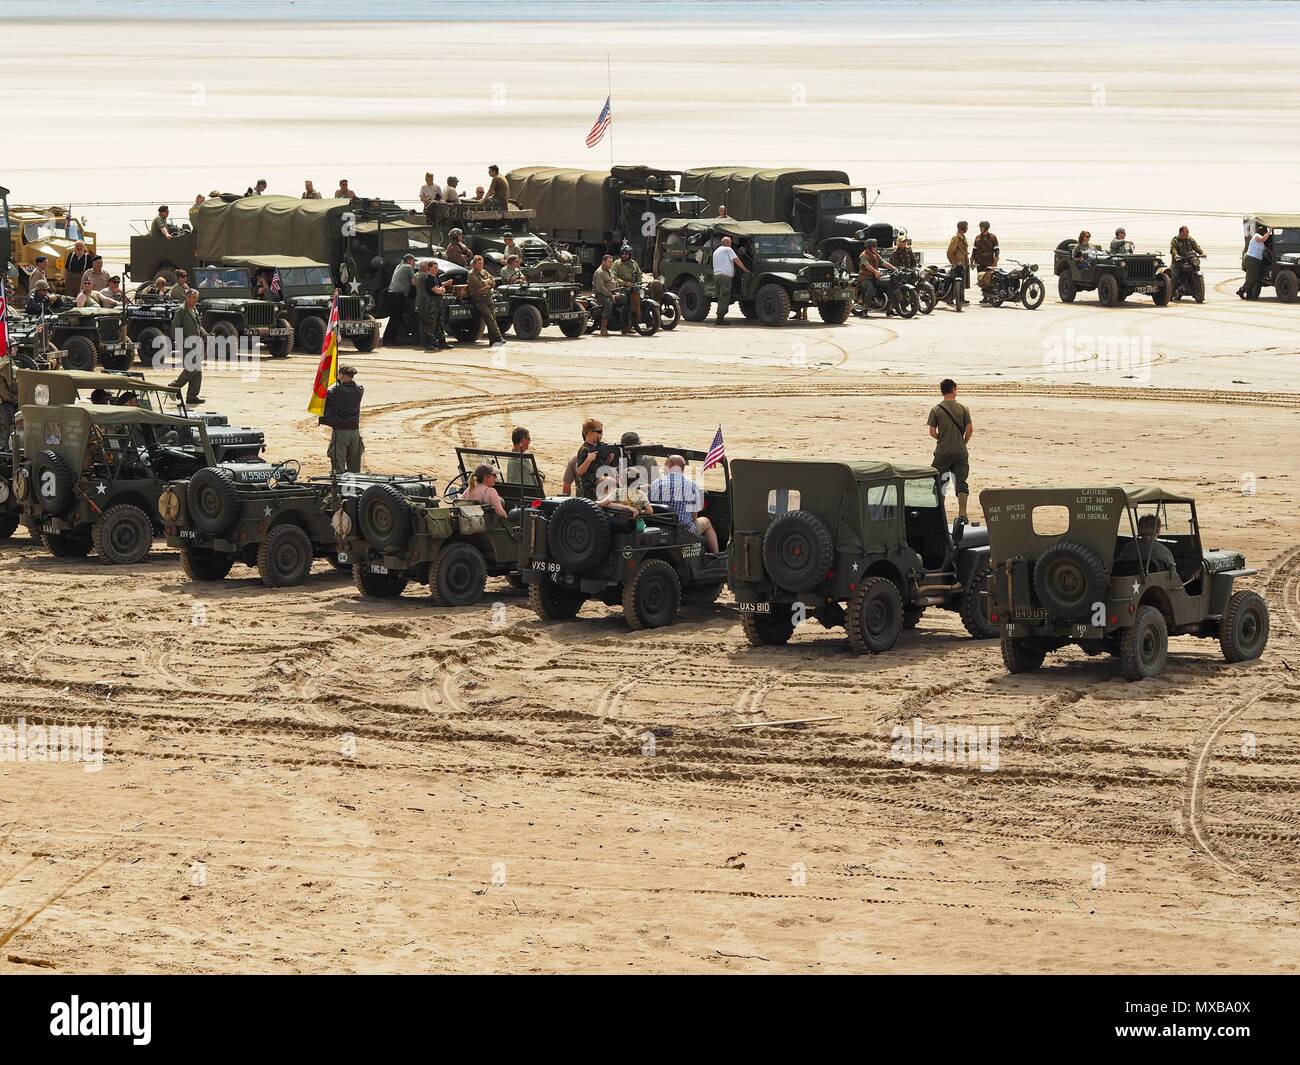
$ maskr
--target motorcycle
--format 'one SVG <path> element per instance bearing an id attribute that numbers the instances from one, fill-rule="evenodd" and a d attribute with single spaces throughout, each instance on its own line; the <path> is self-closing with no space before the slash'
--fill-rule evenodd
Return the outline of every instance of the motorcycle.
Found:
<path id="1" fill-rule="evenodd" d="M 946 270 L 941 270 L 938 266 L 932 265 L 925 268 L 923 277 L 933 290 L 937 301 L 948 303 L 956 311 L 960 312 L 966 302 L 964 273 L 958 265 L 952 265 Z"/>
<path id="2" fill-rule="evenodd" d="M 645 294 L 659 305 L 660 328 L 666 331 L 674 330 L 681 320 L 681 312 L 679 300 L 676 293 L 668 289 L 658 280 L 653 280 L 646 286 Z"/>
<path id="3" fill-rule="evenodd" d="M 919 312 L 924 315 L 929 315 L 935 308 L 938 298 L 935 288 L 921 270 L 915 266 L 910 268 L 900 268 L 895 271 L 896 284 L 900 282 L 911 287 L 916 293 Z"/>
<path id="4" fill-rule="evenodd" d="M 662 321 L 661 306 L 658 300 L 650 297 L 646 291 L 646 285 L 642 284 L 639 290 L 641 294 L 639 321 L 632 327 L 638 335 L 646 337 L 653 336 L 660 328 Z M 608 329 L 622 332 L 628 320 L 629 304 L 625 294 L 620 293 L 615 296 L 608 322 Z M 588 316 L 588 333 L 598 332 L 600 325 L 600 307 L 592 297 L 580 301 L 586 308 Z"/>
<path id="5" fill-rule="evenodd" d="M 989 287 L 984 290 L 984 299 L 992 306 L 999 306 L 1004 302 L 1021 302 L 1027 310 L 1035 310 L 1044 302 L 1045 288 L 1042 281 L 1036 274 L 1037 265 L 1020 263 L 1014 260 L 1008 260 L 1016 265 L 1017 269 L 1007 270 L 997 267 L 992 270 Z"/>
<path id="6" fill-rule="evenodd" d="M 1172 300 L 1178 301 L 1185 295 L 1194 299 L 1197 304 L 1204 303 L 1206 290 L 1204 277 L 1201 272 L 1200 265 L 1201 256 L 1194 253 L 1185 256 L 1176 256 L 1172 264 L 1171 271 L 1173 282 Z"/>
<path id="7" fill-rule="evenodd" d="M 884 270 L 879 280 L 875 282 L 871 304 L 869 310 L 884 315 L 890 310 L 903 319 L 912 319 L 921 309 L 921 299 L 916 287 L 907 280 L 908 276 L 915 276 L 915 271 L 895 271 Z M 855 308 L 855 313 L 862 313 Z"/>

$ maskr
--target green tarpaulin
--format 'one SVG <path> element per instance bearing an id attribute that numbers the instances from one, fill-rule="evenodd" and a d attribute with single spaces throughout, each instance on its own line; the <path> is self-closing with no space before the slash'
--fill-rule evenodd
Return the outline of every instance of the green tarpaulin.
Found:
<path id="1" fill-rule="evenodd" d="M 342 199 L 304 200 L 292 197 L 263 195 L 241 198 L 232 202 L 208 201 L 191 210 L 191 218 L 197 241 L 197 255 L 200 261 L 216 262 L 229 257 L 273 255 L 302 257 L 318 263 L 330 263 L 342 231 L 343 213 L 354 208 L 351 200 Z"/>
<path id="2" fill-rule="evenodd" d="M 714 209 L 725 205 L 733 217 L 773 222 L 792 220 L 794 200 L 793 190 L 796 186 L 828 183 L 847 184 L 849 180 L 846 172 L 789 168 L 767 169 L 747 167 L 710 167 L 687 170 L 682 177 L 682 191 L 700 195 Z"/>
<path id="3" fill-rule="evenodd" d="M 612 216 L 610 172 L 535 166 L 510 171 L 507 177 L 511 196 L 520 206 L 536 212 L 535 224 L 537 228 L 553 232 L 559 230 L 604 232 L 610 228 Z"/>

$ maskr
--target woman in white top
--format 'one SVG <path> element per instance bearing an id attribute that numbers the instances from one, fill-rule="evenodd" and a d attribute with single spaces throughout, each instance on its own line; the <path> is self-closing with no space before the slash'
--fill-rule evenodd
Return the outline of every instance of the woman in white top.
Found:
<path id="1" fill-rule="evenodd" d="M 505 519 L 507 514 L 500 496 L 495 487 L 500 472 L 490 465 L 484 464 L 477 467 L 471 476 L 469 488 L 459 497 L 463 500 L 480 503 L 491 507 L 498 517 Z"/>

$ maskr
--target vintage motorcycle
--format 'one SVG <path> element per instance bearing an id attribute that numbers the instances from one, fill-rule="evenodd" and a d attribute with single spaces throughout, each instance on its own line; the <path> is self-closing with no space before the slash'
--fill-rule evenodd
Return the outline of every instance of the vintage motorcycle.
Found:
<path id="1" fill-rule="evenodd" d="M 984 299 L 995 308 L 1005 302 L 1021 302 L 1026 309 L 1035 310 L 1043 303 L 1045 296 L 1045 286 L 1037 274 L 1038 265 L 1020 263 L 1014 260 L 1006 260 L 1015 264 L 1016 269 L 1008 270 L 997 267 L 991 271 L 990 285 L 984 292 Z"/>
<path id="2" fill-rule="evenodd" d="M 1175 256 L 1171 268 L 1173 284 L 1172 300 L 1177 301 L 1186 296 L 1194 299 L 1196 303 L 1204 303 L 1206 289 L 1205 280 L 1200 267 L 1201 256 L 1193 253 L 1186 256 Z"/>
<path id="3" fill-rule="evenodd" d="M 923 276 L 926 283 L 930 285 L 935 294 L 936 302 L 941 301 L 950 305 L 959 313 L 966 302 L 966 290 L 964 274 L 959 266 L 951 264 L 946 271 L 935 265 L 931 265 L 925 268 Z"/>
<path id="4" fill-rule="evenodd" d="M 639 321 L 632 327 L 638 335 L 646 337 L 653 336 L 660 328 L 662 321 L 661 306 L 658 300 L 649 296 L 646 283 L 640 286 L 640 312 Z M 608 323 L 608 329 L 622 332 L 628 319 L 629 305 L 625 295 L 621 293 L 615 297 Z M 586 297 L 580 301 L 586 308 L 588 315 L 588 333 L 598 332 L 600 325 L 600 308 L 594 298 Z"/>

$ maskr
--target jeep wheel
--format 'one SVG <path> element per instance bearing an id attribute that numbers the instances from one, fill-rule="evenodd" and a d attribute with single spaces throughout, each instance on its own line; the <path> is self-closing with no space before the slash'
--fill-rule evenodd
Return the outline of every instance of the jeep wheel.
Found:
<path id="1" fill-rule="evenodd" d="M 106 354 L 101 361 L 104 368 L 111 371 L 123 371 L 128 370 L 136 363 L 136 345 L 128 340 L 125 344 L 125 349 L 111 355 Z"/>
<path id="2" fill-rule="evenodd" d="M 689 278 L 682 282 L 676 290 L 682 314 L 686 321 L 693 322 L 702 322 L 707 319 L 711 305 L 711 301 L 706 294 L 702 285 L 697 279 Z"/>
<path id="3" fill-rule="evenodd" d="M 271 529 L 266 538 L 259 546 L 257 554 L 257 567 L 263 583 L 269 587 L 284 587 L 301 585 L 310 572 L 314 556 L 313 546 L 307 534 L 298 526 L 290 524 L 280 524 Z"/>
<path id="4" fill-rule="evenodd" d="M 292 323 L 286 318 L 281 317 L 275 319 L 272 327 L 289 331 L 285 335 L 272 337 L 268 336 L 262 340 L 262 345 L 270 356 L 275 359 L 279 359 L 287 357 L 292 349 L 294 341 L 294 333 Z"/>
<path id="5" fill-rule="evenodd" d="M 47 450 L 39 453 L 33 460 L 31 470 L 31 481 L 44 512 L 57 517 L 65 515 L 73 505 L 75 478 L 69 465 L 58 452 Z"/>
<path id="6" fill-rule="evenodd" d="M 310 315 L 303 318 L 299 323 L 296 330 L 296 343 L 299 350 L 311 354 L 320 355 L 323 349 L 327 324 L 323 318 L 315 315 Z"/>
<path id="7" fill-rule="evenodd" d="M 407 583 L 407 578 L 400 574 L 382 574 L 371 572 L 368 566 L 358 563 L 353 565 L 353 578 L 355 587 L 362 596 L 374 598 L 396 598 L 400 597 Z"/>
<path id="8" fill-rule="evenodd" d="M 1168 274 L 1159 274 L 1156 279 L 1156 290 L 1152 295 L 1154 305 L 1161 307 L 1168 305 L 1171 299 L 1173 291 L 1173 280 Z"/>
<path id="9" fill-rule="evenodd" d="M 183 544 L 180 548 L 180 558 L 182 570 L 186 577 L 192 581 L 201 582 L 209 582 L 222 580 L 229 574 L 234 561 L 231 557 L 218 554 L 208 549 L 201 548 L 188 544 Z"/>
<path id="10" fill-rule="evenodd" d="M 1131 681 L 1153 678 L 1162 672 L 1166 661 L 1168 646 L 1168 638 L 1165 618 L 1161 611 L 1151 606 L 1139 606 L 1133 625 L 1123 631 L 1120 637 L 1119 654 L 1122 674 Z"/>
<path id="11" fill-rule="evenodd" d="M 240 334 L 238 327 L 233 322 L 226 320 L 219 320 L 214 322 L 209 330 L 211 337 L 226 343 L 225 347 L 230 348 L 229 341 L 237 344 Z"/>
<path id="12" fill-rule="evenodd" d="M 541 312 L 534 306 L 530 304 L 522 304 L 515 309 L 511 319 L 514 332 L 516 337 L 521 340 L 528 341 L 536 340 L 541 334 L 544 327 L 544 321 Z"/>
<path id="13" fill-rule="evenodd" d="M 1035 564 L 1033 572 L 1033 585 L 1038 602 L 1054 616 L 1075 621 L 1089 619 L 1097 603 L 1105 602 L 1107 590 L 1107 570 L 1101 559 L 1088 546 L 1072 541 L 1059 541 L 1045 551 Z"/>
<path id="14" fill-rule="evenodd" d="M 585 312 L 579 318 L 565 321 L 560 324 L 560 330 L 565 337 L 572 339 L 580 338 L 587 332 L 589 325 L 588 317 Z"/>
<path id="15" fill-rule="evenodd" d="M 607 514 L 592 500 L 575 496 L 559 504 L 549 521 L 547 529 L 547 542 L 551 555 L 566 569 L 580 574 L 604 564 L 609 550 L 610 530 Z"/>
<path id="16" fill-rule="evenodd" d="M 1267 603 L 1257 594 L 1250 591 L 1237 591 L 1230 597 L 1220 624 L 1220 644 L 1224 659 L 1229 662 L 1249 661 L 1260 657 L 1269 637 L 1270 621 Z"/>
<path id="17" fill-rule="evenodd" d="M 369 327 L 369 332 L 364 334 L 356 334 L 351 338 L 356 352 L 365 353 L 373 351 L 378 341 L 379 331 L 377 320 L 368 317 L 365 322 Z"/>
<path id="18" fill-rule="evenodd" d="M 853 593 L 845 621 L 850 645 L 859 654 L 875 654 L 890 650 L 895 646 L 901 632 L 903 608 L 898 588 L 890 579 L 882 577 L 871 577 L 864 580 Z"/>
<path id="19" fill-rule="evenodd" d="M 161 369 L 171 353 L 171 346 L 167 336 L 161 329 L 154 327 L 146 327 L 139 335 L 136 341 L 138 352 L 138 360 L 144 365 L 154 369 Z"/>
<path id="20" fill-rule="evenodd" d="M 779 609 L 772 615 L 745 613 L 741 615 L 743 633 L 751 646 L 777 646 L 787 644 L 793 634 L 794 626 L 791 612 L 780 608 L 783 604 L 771 604 Z"/>
<path id="21" fill-rule="evenodd" d="M 737 304 L 741 312 L 743 318 L 750 320 L 756 319 L 757 315 L 754 300 L 740 300 Z"/>
<path id="22" fill-rule="evenodd" d="M 1120 303 L 1120 288 L 1117 280 L 1112 274 L 1103 274 L 1099 279 L 1097 288 L 1098 302 L 1104 307 L 1114 307 Z"/>
<path id="23" fill-rule="evenodd" d="M 779 516 L 773 521 L 764 535 L 762 543 L 762 556 L 765 569 L 777 586 L 790 591 L 807 591 L 822 583 L 833 561 L 833 543 L 829 529 L 820 518 L 808 511 L 796 510 Z"/>
<path id="24" fill-rule="evenodd" d="M 472 544 L 461 540 L 444 544 L 431 564 L 428 581 L 431 600 L 437 605 L 453 607 L 468 606 L 478 602 L 484 592 L 486 580 L 486 564 L 480 551 Z"/>
<path id="25" fill-rule="evenodd" d="M 65 352 L 61 363 L 62 369 L 86 372 L 95 370 L 98 358 L 96 345 L 87 338 L 79 336 L 68 337 L 64 346 Z"/>
<path id="26" fill-rule="evenodd" d="M 1294 271 L 1287 269 L 1276 271 L 1274 278 L 1274 285 L 1276 298 L 1283 302 L 1294 302 L 1297 298 L 1297 292 L 1300 284 Z"/>
<path id="27" fill-rule="evenodd" d="M 991 570 L 990 562 L 986 559 L 978 564 L 967 588 L 960 596 L 959 607 L 960 618 L 969 635 L 976 639 L 991 639 L 999 635 L 1000 626 L 990 621 L 990 597 L 988 591 L 988 580 Z"/>
<path id="28" fill-rule="evenodd" d="M 1058 276 L 1058 296 L 1061 301 L 1067 303 L 1072 303 L 1077 295 L 1077 287 L 1067 274 Z"/>
<path id="29" fill-rule="evenodd" d="M 660 313 L 657 305 L 652 305 L 648 303 L 642 303 L 639 320 L 634 327 L 636 333 L 641 336 L 648 337 L 655 335 L 659 330 L 661 322 Z"/>
<path id="30" fill-rule="evenodd" d="M 1045 287 L 1039 278 L 1030 278 L 1024 284 L 1021 295 L 1021 302 L 1026 309 L 1035 310 L 1041 306 L 1045 298 Z"/>
<path id="31" fill-rule="evenodd" d="M 848 300 L 834 300 L 817 304 L 817 310 L 820 317 L 825 323 L 837 325 L 843 324 L 849 319 L 852 303 Z"/>
<path id="32" fill-rule="evenodd" d="M 140 508 L 132 504 L 123 503 L 109 507 L 93 526 L 92 535 L 94 550 L 102 562 L 113 565 L 137 564 L 148 555 L 153 539 L 153 527 L 150 517 Z"/>
<path id="33" fill-rule="evenodd" d="M 66 533 L 47 533 L 41 532 L 40 537 L 41 541 L 45 547 L 55 558 L 84 558 L 89 554 L 93 546 L 91 537 Z"/>
<path id="34" fill-rule="evenodd" d="M 1045 659 L 1045 650 L 1029 639 L 1020 639 L 1011 637 L 1004 631 L 1001 637 L 1001 654 L 1007 671 L 1012 674 L 1026 673 L 1040 669 Z"/>
<path id="35" fill-rule="evenodd" d="M 766 326 L 782 326 L 789 320 L 791 310 L 791 301 L 789 293 L 779 284 L 769 282 L 761 287 L 757 292 L 754 303 L 757 321 Z"/>
<path id="36" fill-rule="evenodd" d="M 634 630 L 662 627 L 673 623 L 681 607 L 681 589 L 677 573 L 670 564 L 662 559 L 650 558 L 642 561 L 624 588 L 622 604 L 625 617 L 630 628 Z"/>
<path id="37" fill-rule="evenodd" d="M 235 522 L 240 512 L 239 495 L 229 471 L 223 467 L 214 466 L 201 468 L 191 477 L 186 493 L 186 505 L 193 521 L 198 530 L 209 535 L 219 536 L 228 531 Z"/>
<path id="38" fill-rule="evenodd" d="M 19 516 L 17 512 L 11 512 L 0 514 L 0 541 L 6 540 L 12 537 L 20 522 Z"/>
<path id="39" fill-rule="evenodd" d="M 528 586 L 528 599 L 529 605 L 541 619 L 554 621 L 569 620 L 575 617 L 587 598 L 581 593 L 558 587 L 550 581 L 543 580 Z"/>
<path id="40" fill-rule="evenodd" d="M 410 507 L 406 499 L 398 489 L 390 484 L 379 483 L 370 485 L 363 493 L 358 504 L 358 520 L 360 531 L 371 547 L 384 552 L 400 549 L 405 546 L 412 533 L 412 517 Z"/>

